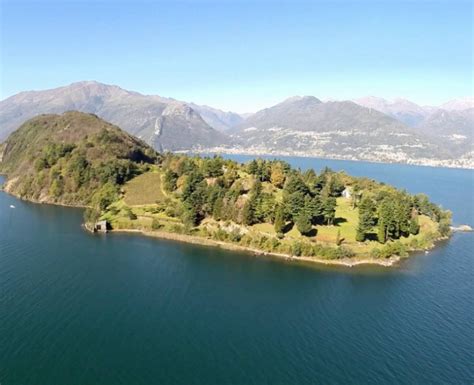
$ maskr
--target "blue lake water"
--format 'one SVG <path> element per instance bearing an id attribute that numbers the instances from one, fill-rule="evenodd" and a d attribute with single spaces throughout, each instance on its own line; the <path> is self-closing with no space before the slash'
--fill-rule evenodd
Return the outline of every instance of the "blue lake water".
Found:
<path id="1" fill-rule="evenodd" d="M 82 210 L 31 204 L 0 192 L 0 381 L 2 385 L 57 384 L 353 384 L 472 384 L 474 380 L 474 234 L 458 234 L 428 254 L 416 255 L 396 269 L 307 267 L 239 253 L 130 235 L 93 236 L 81 230 Z M 474 224 L 473 171 L 302 158 L 285 158 L 296 167 L 320 169 L 325 165 L 355 175 L 366 175 L 414 192 L 425 192 L 435 201 L 452 210 L 455 223 Z"/>

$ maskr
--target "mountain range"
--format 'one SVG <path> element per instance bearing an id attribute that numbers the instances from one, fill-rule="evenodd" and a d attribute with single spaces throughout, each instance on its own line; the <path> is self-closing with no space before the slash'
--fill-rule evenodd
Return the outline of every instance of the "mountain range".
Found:
<path id="1" fill-rule="evenodd" d="M 145 141 L 159 151 L 212 151 L 260 154 L 287 154 L 317 156 L 332 158 L 472 167 L 474 114 L 474 98 L 453 100 L 438 107 L 418 105 L 405 99 L 386 100 L 376 97 L 367 97 L 349 101 L 332 101 L 324 102 L 312 96 L 297 96 L 255 113 L 242 115 L 206 106 L 154 95 L 146 95 L 93 81 L 85 81 L 49 90 L 21 92 L 0 102 L 0 142 L 27 120 L 39 114 L 63 112 L 73 110 L 92 113 L 121 127 L 131 134 Z"/>

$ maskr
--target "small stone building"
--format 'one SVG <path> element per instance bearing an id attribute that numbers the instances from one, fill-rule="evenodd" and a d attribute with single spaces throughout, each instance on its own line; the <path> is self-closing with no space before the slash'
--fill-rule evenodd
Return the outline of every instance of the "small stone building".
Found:
<path id="1" fill-rule="evenodd" d="M 102 220 L 95 223 L 94 228 L 94 232 L 103 232 L 103 233 L 107 232 L 108 228 L 108 225 L 106 220 Z"/>

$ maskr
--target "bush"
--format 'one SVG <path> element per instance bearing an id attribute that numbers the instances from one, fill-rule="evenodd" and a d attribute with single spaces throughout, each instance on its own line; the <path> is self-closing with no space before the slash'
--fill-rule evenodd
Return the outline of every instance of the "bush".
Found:
<path id="1" fill-rule="evenodd" d="M 231 242 L 235 242 L 237 243 L 241 241 L 242 236 L 239 229 L 235 228 L 228 234 L 228 237 Z"/>
<path id="2" fill-rule="evenodd" d="M 302 252 L 302 246 L 301 242 L 296 241 L 292 243 L 291 248 L 291 254 L 295 256 L 301 256 Z"/>
<path id="3" fill-rule="evenodd" d="M 124 213 L 127 218 L 131 220 L 135 220 L 137 219 L 137 215 L 130 209 L 132 208 L 126 207 L 124 209 Z"/>
<path id="4" fill-rule="evenodd" d="M 226 241 L 228 236 L 228 233 L 222 229 L 220 228 L 215 231 L 214 231 L 213 235 L 213 239 L 217 240 L 218 241 Z"/>
<path id="5" fill-rule="evenodd" d="M 158 230 L 162 228 L 163 226 L 163 225 L 157 218 L 153 218 L 151 228 L 154 230 Z"/>

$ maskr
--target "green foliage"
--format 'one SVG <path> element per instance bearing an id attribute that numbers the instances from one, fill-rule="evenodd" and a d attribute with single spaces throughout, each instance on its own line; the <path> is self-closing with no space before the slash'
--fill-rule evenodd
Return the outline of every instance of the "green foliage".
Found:
<path id="1" fill-rule="evenodd" d="M 362 242 L 366 239 L 367 233 L 371 230 L 374 225 L 376 220 L 375 215 L 376 207 L 374 202 L 370 196 L 364 196 L 361 201 L 359 205 L 359 223 L 357 229 L 356 235 L 356 239 L 358 242 Z"/>
<path id="2" fill-rule="evenodd" d="M 331 196 L 326 196 L 328 197 L 323 198 L 321 206 L 322 206 L 322 214 L 324 218 L 324 220 L 328 225 L 332 225 L 334 221 L 335 218 L 336 200 L 335 198 Z"/>
<path id="3" fill-rule="evenodd" d="M 297 229 L 299 230 L 302 235 L 304 235 L 308 236 L 311 232 L 312 228 L 311 222 L 309 217 L 303 210 L 299 215 L 296 222 Z"/>
<path id="4" fill-rule="evenodd" d="M 285 214 L 284 209 L 282 205 L 278 205 L 275 211 L 275 215 L 274 228 L 276 233 L 279 234 L 283 234 L 285 230 L 286 221 L 285 220 Z"/>
<path id="5" fill-rule="evenodd" d="M 217 177 L 223 175 L 223 167 L 224 161 L 221 156 L 216 156 L 212 158 L 204 158 L 203 160 L 202 171 L 204 176 L 207 177 Z"/>
<path id="6" fill-rule="evenodd" d="M 439 231 L 442 236 L 446 236 L 450 234 L 451 230 L 451 223 L 452 213 L 449 211 L 440 211 L 439 218 Z"/>
<path id="7" fill-rule="evenodd" d="M 90 225 L 96 223 L 100 217 L 100 212 L 98 209 L 94 208 L 88 208 L 84 211 L 84 215 L 83 215 L 85 223 Z"/>
<path id="8" fill-rule="evenodd" d="M 163 225 L 157 218 L 153 218 L 152 221 L 151 228 L 154 230 L 160 230 L 163 226 Z"/>
<path id="9" fill-rule="evenodd" d="M 104 210 L 112 203 L 117 199 L 118 195 L 118 189 L 116 185 L 110 182 L 109 182 L 104 185 L 93 195 L 92 199 L 92 203 L 95 208 L 100 211 Z"/>
<path id="10" fill-rule="evenodd" d="M 164 190 L 168 192 L 172 192 L 176 190 L 177 186 L 178 175 L 173 171 L 169 169 L 167 169 L 164 174 L 163 179 L 163 186 Z"/>
<path id="11" fill-rule="evenodd" d="M 298 241 L 294 241 L 291 246 L 291 251 L 292 255 L 297 256 L 301 256 L 302 254 L 302 243 Z"/>
<path id="12" fill-rule="evenodd" d="M 409 230 L 410 234 L 415 235 L 417 235 L 418 234 L 420 230 L 420 226 L 418 221 L 418 217 L 416 216 L 410 219 L 410 226 Z"/>
<path id="13" fill-rule="evenodd" d="M 137 219 L 137 215 L 134 213 L 130 207 L 125 207 L 124 210 L 125 215 L 128 219 L 132 220 L 136 220 Z"/>
<path id="14" fill-rule="evenodd" d="M 10 178 L 20 177 L 21 181 L 15 187 L 14 193 L 24 192 L 27 199 L 43 199 L 65 204 L 80 205 L 91 205 L 93 196 L 104 185 L 110 183 L 121 185 L 135 176 L 147 170 L 148 164 L 153 163 L 159 158 L 155 151 L 142 142 L 94 115 L 76 112 L 67 112 L 61 115 L 44 115 L 30 120 L 20 127 L 8 140 L 8 150 L 3 158 L 2 167 Z"/>

